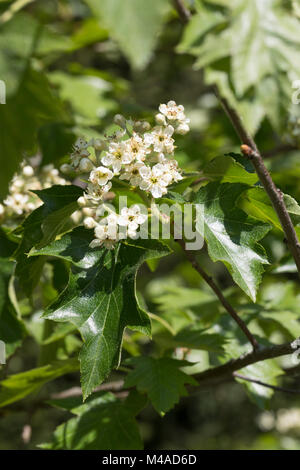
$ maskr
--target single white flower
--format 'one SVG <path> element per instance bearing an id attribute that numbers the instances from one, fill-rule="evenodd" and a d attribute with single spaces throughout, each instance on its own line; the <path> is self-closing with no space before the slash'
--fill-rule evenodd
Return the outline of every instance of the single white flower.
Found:
<path id="1" fill-rule="evenodd" d="M 143 163 L 138 161 L 138 162 L 133 163 L 125 167 L 125 172 L 120 175 L 120 179 L 123 180 L 128 180 L 132 186 L 138 186 L 141 181 L 140 169 L 144 166 L 145 166 Z"/>
<path id="2" fill-rule="evenodd" d="M 145 142 L 143 138 L 141 137 L 136 133 L 134 133 L 133 136 L 126 141 L 126 144 L 128 152 L 132 155 L 132 161 L 135 160 L 140 162 L 144 161 L 146 157 L 151 151 L 150 147 L 149 149 L 149 144 Z"/>
<path id="3" fill-rule="evenodd" d="M 92 184 L 95 185 L 105 186 L 113 177 L 114 175 L 112 171 L 107 168 L 103 166 L 100 166 L 91 171 L 89 179 Z"/>
<path id="4" fill-rule="evenodd" d="M 127 144 L 123 141 L 119 142 L 113 142 L 109 144 L 108 150 L 102 158 L 101 160 L 102 164 L 108 167 L 112 167 L 115 174 L 119 173 L 123 164 L 128 164 L 132 162 L 134 158 L 132 154 L 128 152 Z"/>
<path id="5" fill-rule="evenodd" d="M 151 133 L 145 134 L 144 138 L 146 145 L 152 145 L 154 152 L 172 154 L 175 148 L 174 144 L 174 140 L 172 136 L 174 132 L 174 128 L 170 125 L 166 127 L 158 126 L 154 127 Z"/>
<path id="6" fill-rule="evenodd" d="M 79 198 L 78 202 L 80 206 L 84 206 L 85 205 L 90 201 L 94 203 L 98 203 L 102 200 L 106 193 L 108 193 L 112 186 L 111 182 L 109 182 L 103 186 L 99 186 L 99 184 L 88 183 L 84 196 L 82 196 L 84 199 Z"/>
<path id="7" fill-rule="evenodd" d="M 130 234 L 134 234 L 140 225 L 144 223 L 147 219 L 147 215 L 141 212 L 141 208 L 137 205 L 134 205 L 129 208 L 125 207 L 121 209 L 121 212 L 119 217 L 118 218 L 118 224 L 121 226 L 127 227 L 128 233 Z"/>
<path id="8" fill-rule="evenodd" d="M 103 245 L 106 248 L 110 249 L 114 248 L 115 243 L 118 241 L 118 227 L 117 222 L 118 216 L 114 212 L 107 217 L 101 220 L 101 222 L 96 225 L 94 232 L 95 238 L 90 244 L 91 248 L 99 247 Z"/>
<path id="9" fill-rule="evenodd" d="M 169 183 L 169 177 L 166 176 L 164 165 L 158 163 L 151 168 L 145 166 L 140 169 L 140 173 L 142 180 L 139 185 L 140 189 L 150 191 L 154 198 L 158 198 L 167 193 L 167 187 Z"/>
<path id="10" fill-rule="evenodd" d="M 161 114 L 165 116 L 168 120 L 173 121 L 184 121 L 186 118 L 184 112 L 184 108 L 181 104 L 177 106 L 175 101 L 170 101 L 166 104 L 162 104 L 159 106 L 159 110 Z"/>

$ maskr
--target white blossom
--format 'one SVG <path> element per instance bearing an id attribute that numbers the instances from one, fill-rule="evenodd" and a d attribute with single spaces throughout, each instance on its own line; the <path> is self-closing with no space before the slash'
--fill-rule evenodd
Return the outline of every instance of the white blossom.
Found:
<path id="1" fill-rule="evenodd" d="M 139 187 L 143 190 L 150 191 L 154 198 L 158 198 L 167 193 L 167 187 L 170 181 L 166 174 L 165 169 L 163 164 L 158 163 L 151 168 L 146 166 L 140 169 L 140 174 L 142 178 Z"/>
<path id="2" fill-rule="evenodd" d="M 101 222 L 97 224 L 94 230 L 95 239 L 89 244 L 91 248 L 99 247 L 103 245 L 106 248 L 110 249 L 114 248 L 115 243 L 118 241 L 118 231 L 117 227 L 118 227 L 117 223 L 118 215 L 113 213 L 101 220 Z"/>
<path id="3" fill-rule="evenodd" d="M 95 185 L 105 186 L 108 182 L 110 180 L 114 177 L 113 172 L 107 168 L 103 166 L 101 166 L 96 168 L 91 171 L 89 179 L 92 184 Z"/>
<path id="4" fill-rule="evenodd" d="M 108 167 L 112 167 L 115 174 L 119 173 L 123 164 L 128 164 L 133 161 L 134 157 L 129 151 L 128 153 L 128 148 L 125 142 L 121 141 L 122 142 L 113 142 L 109 144 L 108 150 L 101 160 L 102 164 Z"/>
<path id="5" fill-rule="evenodd" d="M 120 179 L 123 180 L 128 180 L 132 186 L 138 186 L 140 183 L 142 179 L 140 173 L 140 169 L 145 166 L 144 163 L 138 161 L 129 165 L 125 167 L 125 172 L 120 175 Z"/>
<path id="6" fill-rule="evenodd" d="M 159 110 L 161 114 L 165 116 L 168 120 L 173 121 L 184 121 L 186 118 L 184 112 L 184 108 L 181 104 L 177 106 L 175 101 L 170 101 L 166 104 L 162 104 L 159 106 Z"/>
<path id="7" fill-rule="evenodd" d="M 147 215 L 141 212 L 141 208 L 137 205 L 134 205 L 129 208 L 126 207 L 122 208 L 120 215 L 118 218 L 118 224 L 127 228 L 127 234 L 132 238 L 136 237 L 136 232 L 139 226 L 144 223 L 147 219 Z"/>
<path id="8" fill-rule="evenodd" d="M 151 133 L 145 134 L 144 138 L 146 145 L 152 145 L 155 152 L 161 153 L 165 153 L 169 154 L 173 153 L 175 148 L 174 144 L 174 140 L 172 136 L 174 132 L 174 128 L 170 125 L 166 126 L 168 127 L 158 126 L 154 127 Z"/>

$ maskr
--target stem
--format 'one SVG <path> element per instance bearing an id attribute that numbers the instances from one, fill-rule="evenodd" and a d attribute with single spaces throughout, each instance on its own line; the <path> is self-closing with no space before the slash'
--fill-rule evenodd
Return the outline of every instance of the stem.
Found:
<path id="1" fill-rule="evenodd" d="M 16 13 L 23 8 L 28 4 L 33 2 L 35 0 L 16 0 L 8 9 L 8 10 L 3 13 L 0 17 L 0 24 L 2 24 L 10 20 L 14 15 Z"/>
<path id="2" fill-rule="evenodd" d="M 257 341 L 251 333 L 246 325 L 232 306 L 223 295 L 221 290 L 214 281 L 198 263 L 192 253 L 186 250 L 184 240 L 176 240 L 181 246 L 187 258 L 190 262 L 193 267 L 202 277 L 215 293 L 226 311 L 230 314 L 233 319 L 238 325 L 250 342 L 252 346 L 255 352 L 259 346 Z"/>
<path id="3" fill-rule="evenodd" d="M 268 384 L 259 380 L 248 377 L 235 372 L 233 373 L 234 377 L 235 377 L 240 379 L 246 381 L 260 385 L 264 387 L 272 389 L 276 391 L 279 391 L 287 393 L 296 394 L 300 394 L 300 390 L 296 390 L 290 389 L 285 388 Z"/>
<path id="4" fill-rule="evenodd" d="M 220 96 L 219 92 L 215 86 L 216 93 L 225 111 L 232 123 L 242 143 L 241 149 L 244 155 L 250 159 L 263 186 L 268 195 L 273 207 L 276 212 L 284 232 L 289 247 L 297 267 L 300 276 L 300 244 L 291 219 L 284 202 L 283 195 L 281 191 L 276 186 L 272 179 L 270 174 L 264 164 L 263 159 L 257 147 L 255 142 L 244 126 L 241 118 L 234 108 L 231 107 L 226 99 Z"/>
<path id="5" fill-rule="evenodd" d="M 190 11 L 188 10 L 184 4 L 183 0 L 174 0 L 174 4 L 175 8 L 177 11 L 179 16 L 183 23 L 188 23 L 190 19 L 191 15 Z"/>
<path id="6" fill-rule="evenodd" d="M 261 348 L 246 354 L 236 359 L 231 360 L 224 364 L 211 369 L 206 370 L 194 376 L 197 381 L 199 386 L 211 385 L 227 379 L 231 379 L 234 372 L 252 364 L 269 359 L 280 357 L 284 355 L 292 354 L 296 349 L 292 346 L 293 342 L 291 343 L 285 343 L 280 345 L 276 345 L 266 348 Z"/>

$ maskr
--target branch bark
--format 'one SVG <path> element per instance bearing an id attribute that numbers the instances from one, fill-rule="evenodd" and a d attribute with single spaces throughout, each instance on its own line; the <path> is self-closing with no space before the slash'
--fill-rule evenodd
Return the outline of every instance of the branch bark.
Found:
<path id="1" fill-rule="evenodd" d="M 183 0 L 174 0 L 174 4 L 175 8 L 177 11 L 180 18 L 183 23 L 188 23 L 190 19 L 191 15 L 190 11 L 188 10 L 184 4 Z"/>
<path id="2" fill-rule="evenodd" d="M 247 376 L 242 375 L 238 373 L 234 372 L 233 376 L 242 380 L 257 384 L 267 388 L 273 389 L 273 390 L 291 394 L 300 394 L 300 390 L 296 389 L 291 389 L 277 386 L 266 383 L 257 379 L 254 379 Z"/>
<path id="3" fill-rule="evenodd" d="M 241 148 L 242 151 L 245 156 L 250 159 L 259 178 L 276 212 L 284 232 L 290 250 L 295 261 L 299 275 L 300 275 L 300 244 L 294 227 L 291 219 L 284 202 L 282 192 L 278 189 L 273 181 L 271 176 L 264 164 L 263 159 L 258 149 L 254 140 L 245 128 L 241 118 L 235 109 L 231 107 L 226 99 L 221 96 L 216 86 L 215 91 L 225 111 L 233 125 L 242 143 Z"/>
<path id="4" fill-rule="evenodd" d="M 292 346 L 293 342 L 291 343 L 285 343 L 280 345 L 276 345 L 266 348 L 261 348 L 258 350 L 247 353 L 234 360 L 231 360 L 224 364 L 204 371 L 194 376 L 198 383 L 200 389 L 204 387 L 214 385 L 222 381 L 231 380 L 234 372 L 239 370 L 247 366 L 258 362 L 291 354 L 295 352 L 295 348 Z"/>

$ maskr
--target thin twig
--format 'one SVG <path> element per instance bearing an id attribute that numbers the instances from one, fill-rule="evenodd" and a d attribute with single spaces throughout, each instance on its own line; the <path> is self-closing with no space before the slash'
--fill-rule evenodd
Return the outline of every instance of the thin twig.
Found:
<path id="1" fill-rule="evenodd" d="M 184 4 L 183 0 L 174 0 L 175 9 L 176 9 L 182 22 L 184 23 L 188 23 L 190 19 L 191 15 L 190 11 L 188 10 Z"/>
<path id="2" fill-rule="evenodd" d="M 270 158 L 274 157 L 279 154 L 285 152 L 289 152 L 298 150 L 299 152 L 300 148 L 295 145 L 287 144 L 282 143 L 284 144 L 280 144 L 269 150 L 263 152 L 263 156 L 266 158 Z"/>
<path id="3" fill-rule="evenodd" d="M 202 277 L 215 293 L 219 299 L 226 311 L 230 314 L 233 319 L 238 325 L 250 342 L 252 344 L 253 350 L 257 350 L 259 346 L 257 341 L 251 333 L 246 325 L 232 306 L 223 295 L 221 290 L 214 281 L 199 264 L 192 253 L 185 248 L 185 244 L 183 240 L 176 240 L 181 246 L 187 258 L 190 262 L 193 267 Z"/>
<path id="4" fill-rule="evenodd" d="M 204 371 L 194 376 L 198 383 L 198 386 L 204 387 L 214 385 L 222 381 L 231 380 L 233 373 L 249 365 L 269 359 L 280 357 L 284 355 L 292 354 L 295 350 L 293 343 L 286 343 L 256 350 L 245 354 L 236 359 L 231 360 L 224 364 Z"/>
<path id="5" fill-rule="evenodd" d="M 233 376 L 242 380 L 257 384 L 267 388 L 273 389 L 273 390 L 282 392 L 286 393 L 295 394 L 300 394 L 300 390 L 283 388 L 284 387 L 275 386 L 261 381 L 257 379 L 255 379 L 242 375 L 238 373 L 234 372 L 233 375 Z"/>
<path id="6" fill-rule="evenodd" d="M 241 118 L 235 109 L 232 108 L 226 99 L 221 96 L 216 86 L 215 91 L 225 111 L 233 125 L 242 143 L 241 149 L 244 155 L 247 156 L 252 163 L 257 174 L 264 188 L 267 193 L 280 221 L 282 227 L 289 247 L 295 261 L 300 276 L 300 244 L 296 232 L 289 214 L 285 205 L 282 192 L 277 188 L 264 164 L 263 159 L 258 149 L 254 140 L 245 128 Z"/>

